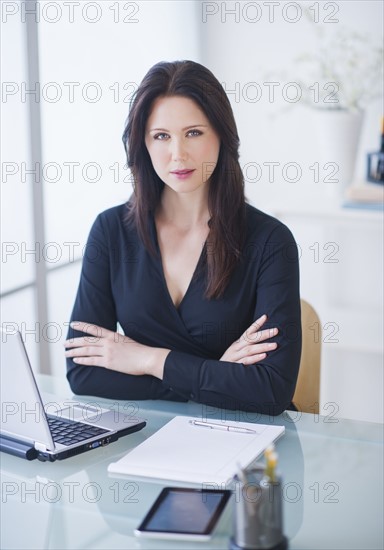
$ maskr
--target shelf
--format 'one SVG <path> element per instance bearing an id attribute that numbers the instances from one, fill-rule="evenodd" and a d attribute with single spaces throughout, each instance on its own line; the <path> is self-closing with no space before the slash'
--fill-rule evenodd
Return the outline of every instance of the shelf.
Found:
<path id="1" fill-rule="evenodd" d="M 339 222 L 357 221 L 368 222 L 383 223 L 384 217 L 384 212 L 379 210 L 373 210 L 356 208 L 345 208 L 339 205 L 333 205 L 328 202 L 316 201 L 316 203 L 303 201 L 298 204 L 289 203 L 279 204 L 277 201 L 272 204 L 267 204 L 260 205 L 260 209 L 279 219 L 289 216 L 293 216 L 296 218 L 307 219 L 319 221 L 325 220 Z"/>

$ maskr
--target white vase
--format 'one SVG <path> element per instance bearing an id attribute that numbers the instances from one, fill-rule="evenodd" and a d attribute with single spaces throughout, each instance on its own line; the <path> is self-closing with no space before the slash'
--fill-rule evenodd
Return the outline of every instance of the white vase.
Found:
<path id="1" fill-rule="evenodd" d="M 356 159 L 361 131 L 364 117 L 364 111 L 340 109 L 341 110 L 319 110 L 314 113 L 314 133 L 316 137 L 318 147 L 317 154 L 318 160 L 321 164 L 323 177 L 322 182 L 324 185 L 326 195 L 331 196 L 339 200 L 343 200 L 347 186 L 352 184 L 354 177 Z"/>

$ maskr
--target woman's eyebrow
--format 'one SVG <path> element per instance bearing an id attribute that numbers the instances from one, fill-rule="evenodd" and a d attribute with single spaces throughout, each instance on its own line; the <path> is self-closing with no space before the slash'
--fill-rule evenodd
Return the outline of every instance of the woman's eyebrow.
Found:
<path id="1" fill-rule="evenodd" d="M 182 131 L 185 131 L 189 129 L 200 127 L 207 127 L 207 125 L 205 124 L 196 124 L 194 125 L 190 125 L 186 127 L 182 128 Z M 149 129 L 149 132 L 156 131 L 160 131 L 169 132 L 169 130 L 165 128 L 153 128 Z"/>

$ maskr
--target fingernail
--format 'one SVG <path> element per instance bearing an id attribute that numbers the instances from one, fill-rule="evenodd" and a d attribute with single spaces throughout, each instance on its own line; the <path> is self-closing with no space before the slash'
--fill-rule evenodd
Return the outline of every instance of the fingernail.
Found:
<path id="1" fill-rule="evenodd" d="M 77 326 L 81 323 L 75 321 L 73 322 L 71 322 L 70 325 L 71 327 L 76 326 Z"/>

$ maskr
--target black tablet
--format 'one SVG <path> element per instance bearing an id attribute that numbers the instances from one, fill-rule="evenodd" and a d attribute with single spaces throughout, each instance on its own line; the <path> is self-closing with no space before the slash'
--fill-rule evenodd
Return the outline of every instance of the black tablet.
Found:
<path id="1" fill-rule="evenodd" d="M 181 539 L 186 540 L 208 540 L 212 535 L 214 529 L 232 493 L 228 490 L 219 490 L 171 487 L 166 487 L 161 492 L 142 522 L 134 532 L 138 536 Z"/>

